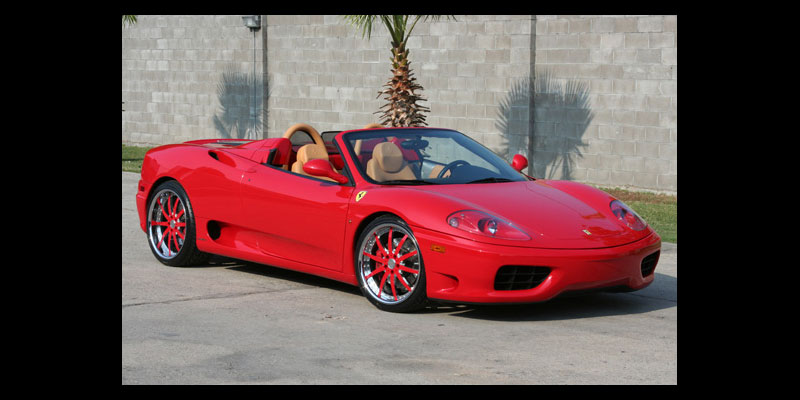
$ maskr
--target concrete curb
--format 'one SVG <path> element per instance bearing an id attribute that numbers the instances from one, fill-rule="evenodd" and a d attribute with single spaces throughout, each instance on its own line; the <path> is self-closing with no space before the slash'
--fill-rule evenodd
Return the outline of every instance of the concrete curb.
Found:
<path id="1" fill-rule="evenodd" d="M 662 252 L 667 253 L 677 253 L 677 244 L 672 243 L 662 242 Z"/>

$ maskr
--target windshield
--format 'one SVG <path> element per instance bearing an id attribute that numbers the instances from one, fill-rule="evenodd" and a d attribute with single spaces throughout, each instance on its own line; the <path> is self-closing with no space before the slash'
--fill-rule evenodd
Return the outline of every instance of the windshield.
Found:
<path id="1" fill-rule="evenodd" d="M 374 183 L 387 184 L 452 184 L 524 181 L 529 179 L 513 169 L 508 163 L 480 144 L 459 132 L 441 129 L 415 129 L 411 128 L 361 131 L 346 133 L 343 138 L 361 174 Z"/>

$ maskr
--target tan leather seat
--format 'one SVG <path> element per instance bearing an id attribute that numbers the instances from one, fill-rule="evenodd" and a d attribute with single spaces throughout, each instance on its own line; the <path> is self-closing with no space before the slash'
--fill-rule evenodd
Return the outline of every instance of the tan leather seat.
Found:
<path id="1" fill-rule="evenodd" d="M 380 182 L 391 180 L 406 179 L 417 179 L 414 173 L 404 159 L 401 151 L 394 143 L 388 142 L 384 142 L 374 146 L 372 158 L 367 162 L 366 169 L 367 175 L 374 180 Z"/>
<path id="2" fill-rule="evenodd" d="M 428 177 L 429 178 L 437 178 L 439 173 L 443 170 L 444 166 L 442 165 L 435 165 L 432 169 Z M 445 177 L 450 175 L 450 174 L 449 170 L 445 175 Z"/>
<path id="3" fill-rule="evenodd" d="M 319 159 L 329 160 L 327 152 L 320 149 L 320 147 L 314 144 L 308 144 L 301 147 L 300 148 L 297 153 L 297 161 L 292 164 L 291 171 L 300 174 L 312 176 L 304 172 L 303 165 L 310 160 Z M 333 179 L 326 177 L 322 177 L 314 176 L 314 178 L 335 182 Z"/>

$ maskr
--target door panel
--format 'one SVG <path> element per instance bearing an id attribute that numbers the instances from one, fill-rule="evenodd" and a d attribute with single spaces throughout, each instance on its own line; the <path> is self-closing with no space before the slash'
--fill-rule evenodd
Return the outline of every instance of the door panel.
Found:
<path id="1" fill-rule="evenodd" d="M 280 169 L 260 165 L 256 165 L 245 172 L 242 182 L 243 215 L 246 227 L 261 233 L 258 245 L 261 250 L 269 254 L 333 270 L 341 270 L 342 251 L 348 206 L 353 188 L 299 175 Z"/>

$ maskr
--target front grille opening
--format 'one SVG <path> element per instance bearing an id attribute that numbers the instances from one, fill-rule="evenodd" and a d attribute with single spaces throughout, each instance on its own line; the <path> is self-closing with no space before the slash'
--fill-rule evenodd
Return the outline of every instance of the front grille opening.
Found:
<path id="1" fill-rule="evenodd" d="M 534 288 L 543 282 L 552 270 L 548 267 L 534 266 L 522 266 L 508 265 L 500 268 L 497 273 L 494 284 L 494 290 L 525 290 Z"/>
<path id="2" fill-rule="evenodd" d="M 652 274 L 655 268 L 659 258 L 660 251 L 658 251 L 650 255 L 649 255 L 643 259 L 641 265 L 641 269 L 642 277 L 646 277 Z"/>

